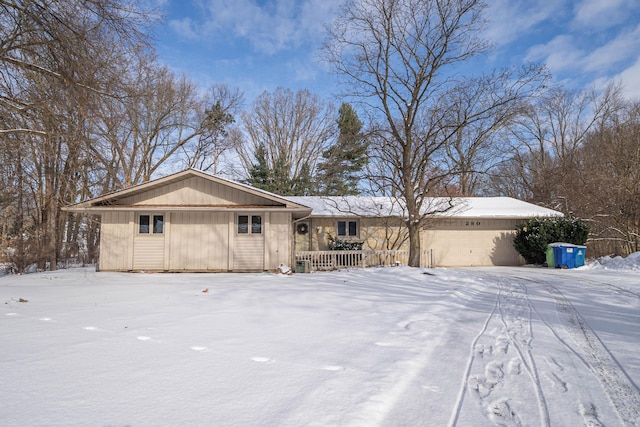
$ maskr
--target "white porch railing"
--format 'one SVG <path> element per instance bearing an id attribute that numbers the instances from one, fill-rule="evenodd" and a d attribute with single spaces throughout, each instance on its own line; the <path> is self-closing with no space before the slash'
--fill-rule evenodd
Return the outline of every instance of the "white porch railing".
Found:
<path id="1" fill-rule="evenodd" d="M 301 262 L 307 262 L 309 271 L 328 270 L 333 270 L 349 268 L 358 268 L 384 266 L 408 265 L 409 254 L 409 250 L 348 250 L 344 251 L 340 250 L 333 251 L 300 251 L 296 253 L 296 263 Z M 421 250 L 421 267 L 432 267 L 431 250 Z"/>

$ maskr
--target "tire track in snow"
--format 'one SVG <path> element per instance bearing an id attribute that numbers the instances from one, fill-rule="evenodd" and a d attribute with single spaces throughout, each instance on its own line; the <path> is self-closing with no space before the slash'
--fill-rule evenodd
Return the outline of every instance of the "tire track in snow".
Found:
<path id="1" fill-rule="evenodd" d="M 511 276 L 516 279 L 533 283 L 541 287 L 552 296 L 560 323 L 568 338 L 563 338 L 560 333 L 541 316 L 532 305 L 534 311 L 546 327 L 561 344 L 577 357 L 580 361 L 598 380 L 624 425 L 633 426 L 640 426 L 640 391 L 626 373 L 594 331 L 586 322 L 577 310 L 558 288 L 547 281 L 539 281 L 526 277 Z M 583 402 L 581 398 L 578 404 L 578 411 L 582 416 L 586 426 L 591 427 L 601 426 L 596 409 L 592 402 Z M 617 293 L 632 297 L 638 297 L 638 294 L 608 283 L 586 280 L 581 278 L 581 280 L 595 286 L 604 286 Z M 574 344 L 568 343 L 569 338 Z"/>
<path id="2" fill-rule="evenodd" d="M 562 324 L 566 331 L 580 349 L 581 358 L 598 379 L 625 425 L 640 425 L 640 392 L 597 335 L 589 326 L 567 298 L 553 285 L 545 282 L 544 287 L 554 298 L 558 315 L 563 320 Z M 593 411 L 588 407 L 581 411 L 586 420 L 593 416 Z M 563 340 L 564 345 L 569 345 Z"/>
<path id="3" fill-rule="evenodd" d="M 455 426 L 462 412 L 467 394 L 476 401 L 485 417 L 495 425 L 518 427 L 522 425 L 517 412 L 517 406 L 509 402 L 514 390 L 524 387 L 532 391 L 538 403 L 541 425 L 550 426 L 550 420 L 547 405 L 543 394 L 538 371 L 532 353 L 531 343 L 533 339 L 532 316 L 532 305 L 529 300 L 526 285 L 499 281 L 494 307 L 485 322 L 482 329 L 471 344 L 470 355 L 456 404 L 449 422 L 450 427 Z M 523 366 L 530 380 L 520 378 Z"/>
<path id="4" fill-rule="evenodd" d="M 467 387 L 466 386 L 469 380 L 471 370 L 476 358 L 476 354 L 475 349 L 477 348 L 479 339 L 487 332 L 489 323 L 497 311 L 499 294 L 497 295 L 493 308 L 486 320 L 481 330 L 471 343 L 470 357 L 469 357 L 456 403 L 450 420 L 448 425 L 451 427 L 455 426 L 460 415 L 464 401 L 464 397 L 467 391 Z"/>

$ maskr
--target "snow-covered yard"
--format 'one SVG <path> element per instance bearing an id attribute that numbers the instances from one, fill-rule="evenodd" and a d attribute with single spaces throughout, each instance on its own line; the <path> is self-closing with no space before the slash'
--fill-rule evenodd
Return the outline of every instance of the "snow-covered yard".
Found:
<path id="1" fill-rule="evenodd" d="M 601 264 L 574 270 L 530 268 L 436 269 L 384 268 L 296 275 L 254 274 L 139 274 L 97 273 L 90 268 L 0 277 L 0 349 L 0 426 L 566 426 L 640 426 L 640 270 L 604 269 Z"/>

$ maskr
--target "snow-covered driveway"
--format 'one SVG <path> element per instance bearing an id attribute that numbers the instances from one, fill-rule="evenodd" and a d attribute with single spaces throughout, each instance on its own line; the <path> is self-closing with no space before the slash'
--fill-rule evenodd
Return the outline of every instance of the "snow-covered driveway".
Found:
<path id="1" fill-rule="evenodd" d="M 565 270 L 530 268 L 436 269 L 387 268 L 283 276 L 268 274 L 140 274 L 96 273 L 88 269 L 0 277 L 0 373 L 0 425 L 5 426 L 475 426 L 640 426 L 640 275 L 637 271 Z"/>
<path id="2" fill-rule="evenodd" d="M 452 424 L 458 420 L 465 425 L 473 425 L 474 409 L 480 407 L 495 425 L 584 425 L 589 426 L 612 425 L 637 425 L 640 421 L 640 396 L 637 385 L 640 375 L 638 352 L 640 345 L 640 295 L 637 291 L 638 277 L 596 274 L 592 272 L 536 269 L 492 269 L 487 273 L 498 286 L 494 307 L 473 344 L 457 407 L 459 413 L 454 416 Z M 539 411 L 537 416 L 526 409 L 534 406 Z M 474 400 L 476 405 L 469 405 L 466 400 Z"/>

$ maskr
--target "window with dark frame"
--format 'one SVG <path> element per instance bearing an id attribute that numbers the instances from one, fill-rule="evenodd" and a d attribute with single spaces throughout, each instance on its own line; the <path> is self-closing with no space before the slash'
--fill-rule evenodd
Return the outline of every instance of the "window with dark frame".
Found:
<path id="1" fill-rule="evenodd" d="M 258 215 L 253 215 L 252 218 L 252 222 L 251 233 L 254 234 L 261 234 L 262 232 L 262 217 Z"/>
<path id="2" fill-rule="evenodd" d="M 164 215 L 139 215 L 139 234 L 149 234 L 153 231 L 153 234 L 163 234 L 164 230 Z"/>
<path id="3" fill-rule="evenodd" d="M 150 219 L 149 215 L 140 215 L 139 218 L 139 233 L 142 234 L 148 234 L 150 229 Z"/>
<path id="4" fill-rule="evenodd" d="M 247 234 L 249 233 L 249 229 L 248 225 L 249 217 L 246 215 L 239 215 L 238 218 L 237 226 L 237 230 L 238 234 Z"/>
<path id="5" fill-rule="evenodd" d="M 258 215 L 238 215 L 237 220 L 237 234 L 262 234 L 262 216 Z"/>
<path id="6" fill-rule="evenodd" d="M 351 237 L 356 237 L 358 234 L 358 228 L 357 221 L 337 221 L 337 235 L 344 237 L 346 236 Z"/>
<path id="7" fill-rule="evenodd" d="M 153 218 L 153 233 L 156 234 L 161 234 L 163 233 L 164 223 L 164 219 L 163 215 L 154 215 Z"/>

